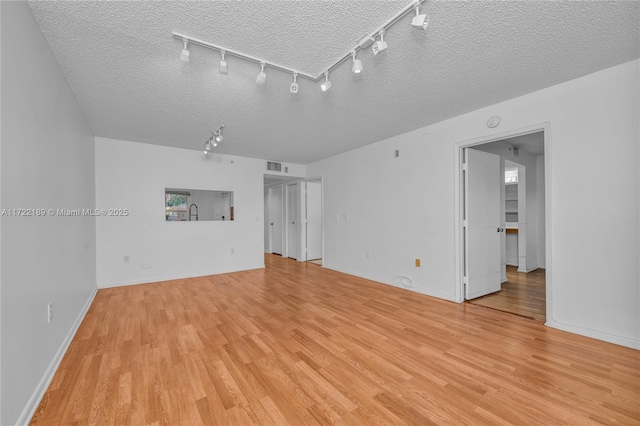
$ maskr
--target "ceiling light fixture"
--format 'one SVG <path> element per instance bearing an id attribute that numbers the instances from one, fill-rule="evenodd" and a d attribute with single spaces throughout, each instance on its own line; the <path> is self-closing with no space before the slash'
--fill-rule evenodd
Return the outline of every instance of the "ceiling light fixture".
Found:
<path id="1" fill-rule="evenodd" d="M 227 63 L 225 59 L 225 53 L 227 53 L 223 50 L 221 50 L 221 59 L 219 65 L 219 73 L 225 75 L 229 74 L 228 73 L 228 68 Z"/>
<path id="2" fill-rule="evenodd" d="M 214 141 L 214 146 L 217 146 L 217 143 L 222 142 L 223 139 L 222 132 L 224 125 L 221 125 L 219 129 L 215 132 L 214 133 L 215 136 Z"/>
<path id="3" fill-rule="evenodd" d="M 360 74 L 363 70 L 363 66 L 361 60 L 356 58 L 356 53 L 355 49 L 352 53 L 352 61 L 353 59 L 352 72 L 355 74 Z"/>
<path id="4" fill-rule="evenodd" d="M 386 49 L 387 44 L 384 40 L 384 32 L 397 23 L 413 11 L 416 13 L 411 22 L 412 26 L 425 31 L 429 24 L 429 18 L 427 14 L 420 14 L 420 6 L 426 0 L 413 0 L 378 28 L 362 37 L 353 47 L 316 75 L 307 73 L 253 56 L 182 34 L 177 32 L 173 32 L 173 37 L 184 42 L 184 48 L 181 57 L 183 61 L 188 62 L 189 53 L 186 42 L 221 52 L 220 73 L 226 74 L 228 70 L 226 66 L 225 55 L 231 55 L 247 61 L 254 62 L 261 65 L 261 70 L 256 79 L 257 84 L 262 84 L 266 82 L 265 66 L 291 74 L 296 74 L 300 77 L 306 78 L 312 81 L 320 81 L 326 73 L 331 72 L 352 56 L 353 62 L 352 69 L 353 73 L 361 73 L 363 69 L 361 60 L 356 59 L 356 51 L 367 48 L 373 44 L 374 56 Z M 379 34 L 381 40 L 377 41 L 370 34 Z M 294 78 L 294 83 L 298 82 Z"/>
<path id="5" fill-rule="evenodd" d="M 321 83 L 320 87 L 321 87 L 322 92 L 324 92 L 328 91 L 331 87 L 331 83 L 329 80 L 329 72 L 326 72 L 325 75 L 325 81 Z"/>
<path id="6" fill-rule="evenodd" d="M 219 142 L 223 141 L 222 130 L 224 127 L 224 125 L 221 125 L 218 130 L 214 131 L 211 135 L 209 139 L 205 142 L 204 147 L 204 153 L 205 155 L 209 153 L 213 148 L 217 146 Z"/>
<path id="7" fill-rule="evenodd" d="M 204 145 L 204 153 L 205 155 L 209 153 L 210 150 L 211 152 L 212 146 L 211 139 L 210 139 L 206 141 Z"/>
<path id="8" fill-rule="evenodd" d="M 188 49 L 188 40 L 187 38 L 183 38 L 184 47 L 181 53 L 180 59 L 184 62 L 190 63 L 190 53 Z"/>
<path id="9" fill-rule="evenodd" d="M 415 5 L 415 10 L 416 16 L 412 20 L 411 26 L 417 29 L 426 30 L 429 24 L 429 17 L 425 14 L 420 14 L 420 5 L 422 1 L 418 0 Z"/>
<path id="10" fill-rule="evenodd" d="M 265 62 L 261 62 L 261 70 L 258 74 L 256 78 L 256 83 L 260 85 L 263 85 L 266 81 L 266 74 L 264 71 L 265 66 Z"/>
<path id="11" fill-rule="evenodd" d="M 298 89 L 299 89 L 297 82 L 297 73 L 294 72 L 293 75 L 293 81 L 290 86 L 290 92 L 296 94 L 298 93 Z"/>
<path id="12" fill-rule="evenodd" d="M 387 44 L 384 40 L 384 30 L 383 28 L 380 32 L 380 41 L 376 41 L 373 45 L 372 50 L 375 56 L 376 55 L 386 49 L 387 49 Z"/>

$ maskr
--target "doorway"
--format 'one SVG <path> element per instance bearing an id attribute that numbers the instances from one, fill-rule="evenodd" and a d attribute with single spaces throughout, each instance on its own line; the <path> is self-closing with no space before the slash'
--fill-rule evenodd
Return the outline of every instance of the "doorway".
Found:
<path id="1" fill-rule="evenodd" d="M 457 178 L 456 194 L 456 277 L 458 281 L 457 300 L 501 310 L 541 321 L 552 320 L 550 244 L 550 200 L 548 188 L 550 188 L 549 124 L 545 123 L 520 130 L 458 143 L 456 149 Z M 518 170 L 517 183 L 511 175 L 509 183 L 505 171 L 513 171 L 514 167 Z"/>
<path id="2" fill-rule="evenodd" d="M 322 178 L 306 180 L 295 178 L 265 175 L 264 180 L 264 229 L 265 253 L 282 255 L 300 261 L 308 261 L 322 266 L 323 256 L 322 184 Z"/>

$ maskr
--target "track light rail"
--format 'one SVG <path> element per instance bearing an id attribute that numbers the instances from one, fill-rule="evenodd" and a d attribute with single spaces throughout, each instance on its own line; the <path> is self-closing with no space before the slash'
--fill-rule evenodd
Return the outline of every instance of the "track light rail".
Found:
<path id="1" fill-rule="evenodd" d="M 263 64 L 267 67 L 275 69 L 302 77 L 316 82 L 325 77 L 326 72 L 330 72 L 336 68 L 347 59 L 352 58 L 353 52 L 361 49 L 360 43 L 357 44 L 332 64 L 317 75 L 313 75 L 250 55 L 208 42 L 180 33 L 173 31 L 173 37 L 203 47 L 225 53 L 225 55 L 229 55 L 244 59 L 259 64 Z M 375 38 L 381 31 L 385 30 L 394 24 L 408 13 L 420 5 L 425 0 L 414 0 L 379 27 L 368 35 Z"/>

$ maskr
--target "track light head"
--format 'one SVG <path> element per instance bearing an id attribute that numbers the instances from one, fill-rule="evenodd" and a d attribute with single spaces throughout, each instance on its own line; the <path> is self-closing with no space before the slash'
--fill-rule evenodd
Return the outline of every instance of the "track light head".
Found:
<path id="1" fill-rule="evenodd" d="M 258 74 L 256 78 L 256 83 L 260 85 L 263 85 L 266 81 L 266 73 L 264 72 L 265 64 L 264 62 L 261 62 L 261 70 Z"/>
<path id="2" fill-rule="evenodd" d="M 415 7 L 416 16 L 412 19 L 412 23 L 411 24 L 414 28 L 427 31 L 426 30 L 429 24 L 429 17 L 425 14 L 420 14 L 420 2 L 418 1 Z"/>
<path id="3" fill-rule="evenodd" d="M 376 55 L 386 49 L 387 49 L 387 44 L 384 40 L 384 28 L 380 33 L 380 41 L 375 41 L 377 42 L 373 43 L 372 50 L 375 56 Z"/>
<path id="4" fill-rule="evenodd" d="M 363 67 L 362 63 L 360 59 L 356 59 L 356 51 L 354 50 L 352 54 L 353 62 L 352 68 L 352 72 L 355 74 L 359 74 L 363 71 Z"/>
<path id="5" fill-rule="evenodd" d="M 214 133 L 215 135 L 214 142 L 214 146 L 217 146 L 217 143 L 221 142 L 223 140 L 222 131 L 223 127 L 224 129 L 224 125 L 220 125 L 222 126 Z"/>
<path id="6" fill-rule="evenodd" d="M 298 89 L 299 89 L 297 82 L 297 76 L 298 74 L 294 72 L 293 75 L 293 81 L 290 86 L 290 92 L 296 94 L 298 93 Z"/>
<path id="7" fill-rule="evenodd" d="M 324 92 L 328 91 L 331 87 L 331 83 L 329 80 L 329 74 L 327 71 L 325 74 L 325 81 L 321 83 L 320 87 L 321 87 L 322 92 Z"/>
<path id="8" fill-rule="evenodd" d="M 183 39 L 184 47 L 181 53 L 180 59 L 184 62 L 189 63 L 190 61 L 190 54 L 188 48 L 188 39 L 185 38 Z"/>
<path id="9" fill-rule="evenodd" d="M 228 68 L 227 63 L 225 59 L 225 53 L 226 53 L 223 49 L 221 52 L 221 59 L 219 65 L 219 73 L 223 75 L 227 75 L 228 73 Z"/>
<path id="10" fill-rule="evenodd" d="M 212 147 L 211 139 L 210 139 L 206 141 L 204 145 L 204 154 L 208 154 Z"/>

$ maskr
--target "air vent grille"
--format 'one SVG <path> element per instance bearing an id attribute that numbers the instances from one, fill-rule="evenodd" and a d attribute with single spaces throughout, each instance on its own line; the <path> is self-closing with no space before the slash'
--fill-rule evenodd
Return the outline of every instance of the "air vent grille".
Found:
<path id="1" fill-rule="evenodd" d="M 280 172 L 282 169 L 282 164 L 277 162 L 275 162 L 267 161 L 267 170 Z"/>

